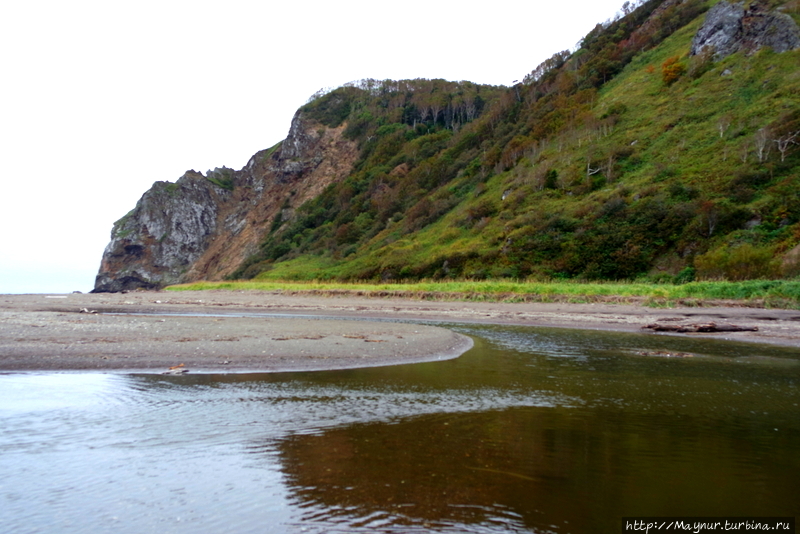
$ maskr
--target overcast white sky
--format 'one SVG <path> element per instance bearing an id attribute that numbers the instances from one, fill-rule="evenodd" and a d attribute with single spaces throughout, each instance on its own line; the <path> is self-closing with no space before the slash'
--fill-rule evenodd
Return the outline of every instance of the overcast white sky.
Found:
<path id="1" fill-rule="evenodd" d="M 0 293 L 52 293 L 90 290 L 114 221 L 126 214 L 154 181 L 176 181 L 188 168 L 203 172 L 223 165 L 240 170 L 254 153 L 285 138 L 294 112 L 317 90 L 364 78 L 387 79 L 432 78 L 510 85 L 557 51 L 572 48 L 594 25 L 614 16 L 624 0 L 499 0 L 476 3 L 434 0 L 373 3 L 359 0 L 283 2 L 168 0 L 128 2 L 83 0 L 6 1 L 0 4 L 0 163 L 3 176 L 0 194 Z"/>

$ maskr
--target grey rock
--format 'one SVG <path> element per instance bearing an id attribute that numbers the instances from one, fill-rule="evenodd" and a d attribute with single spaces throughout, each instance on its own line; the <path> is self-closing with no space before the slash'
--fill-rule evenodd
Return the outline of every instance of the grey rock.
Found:
<path id="1" fill-rule="evenodd" d="M 765 15 L 748 17 L 744 21 L 744 44 L 746 48 L 756 50 L 761 47 L 771 47 L 777 54 L 800 48 L 800 29 L 791 17 L 785 13 L 773 12 Z"/>
<path id="2" fill-rule="evenodd" d="M 188 171 L 175 183 L 157 182 L 141 198 L 133 211 L 115 223 L 111 236 L 111 240 L 105 250 L 93 292 L 113 292 L 136 289 L 156 289 L 165 285 L 183 282 L 182 276 L 204 251 L 209 237 L 215 232 L 218 206 L 231 192 L 213 184 L 202 175 L 193 171 Z"/>
<path id="3" fill-rule="evenodd" d="M 699 55 L 708 47 L 712 47 L 715 53 L 715 59 L 720 59 L 738 51 L 742 30 L 742 21 L 745 11 L 743 3 L 731 4 L 725 1 L 721 1 L 711 8 L 708 12 L 704 23 L 692 41 L 691 55 Z"/>
<path id="4" fill-rule="evenodd" d="M 301 112 L 297 111 L 293 119 L 287 137 L 283 142 L 272 165 L 268 168 L 283 182 L 287 182 L 316 168 L 323 161 L 323 155 L 315 150 L 318 146 L 319 134 L 309 127 Z"/>
<path id="5" fill-rule="evenodd" d="M 702 26 L 693 39 L 691 49 L 691 55 L 701 55 L 709 49 L 713 51 L 715 60 L 720 60 L 741 50 L 753 52 L 763 47 L 771 47 L 775 52 L 780 53 L 800 48 L 800 29 L 790 16 L 776 11 L 768 12 L 760 2 L 754 2 L 747 9 L 743 2 L 732 4 L 723 0 L 710 9 Z"/>

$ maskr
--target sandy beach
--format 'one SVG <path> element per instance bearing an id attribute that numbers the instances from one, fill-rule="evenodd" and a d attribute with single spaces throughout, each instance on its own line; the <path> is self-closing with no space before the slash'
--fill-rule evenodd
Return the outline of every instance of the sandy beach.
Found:
<path id="1" fill-rule="evenodd" d="M 60 370 L 97 370 L 139 372 L 189 371 L 193 373 L 230 372 L 264 372 L 339 369 L 418 362 L 455 358 L 473 346 L 470 338 L 425 322 L 504 324 L 641 332 L 646 325 L 711 323 L 744 327 L 752 331 L 707 333 L 655 334 L 697 336 L 800 347 L 800 311 L 732 307 L 656 308 L 616 304 L 515 303 L 411 300 L 344 296 L 303 295 L 253 291 L 213 291 L 181 292 L 160 291 L 109 294 L 23 295 L 0 295 L 0 371 Z"/>

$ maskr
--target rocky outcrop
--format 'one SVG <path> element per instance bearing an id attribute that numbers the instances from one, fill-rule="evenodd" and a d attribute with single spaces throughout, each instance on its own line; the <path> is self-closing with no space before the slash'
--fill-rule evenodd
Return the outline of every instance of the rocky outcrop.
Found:
<path id="1" fill-rule="evenodd" d="M 156 288 L 167 284 L 180 282 L 182 277 L 203 253 L 216 230 L 219 206 L 231 197 L 231 193 L 195 171 L 189 171 L 175 183 L 157 182 L 141 198 L 133 211 L 115 223 L 110 242 L 106 248 L 95 284 L 95 292 L 114 292 L 139 288 Z"/>
<path id="2" fill-rule="evenodd" d="M 218 280 L 231 273 L 249 256 L 255 253 L 279 212 L 282 221 L 290 220 L 295 208 L 322 192 L 329 184 L 348 176 L 358 154 L 355 143 L 343 137 L 344 124 L 337 128 L 329 128 L 297 112 L 286 140 L 271 149 L 258 152 L 242 170 L 217 169 L 206 174 L 188 170 L 176 183 L 157 182 L 145 193 L 131 212 L 115 223 L 111 233 L 111 241 L 105 249 L 93 292 L 116 292 L 141 288 L 150 289 L 204 279 Z"/>
<path id="3" fill-rule="evenodd" d="M 800 29 L 790 16 L 776 11 L 768 11 L 761 2 L 753 2 L 747 9 L 743 2 L 732 4 L 723 0 L 710 9 L 703 25 L 693 39 L 690 55 L 699 55 L 709 50 L 713 51 L 715 61 L 742 50 L 755 51 L 762 47 L 771 47 L 774 51 L 779 53 L 800 48 Z"/>

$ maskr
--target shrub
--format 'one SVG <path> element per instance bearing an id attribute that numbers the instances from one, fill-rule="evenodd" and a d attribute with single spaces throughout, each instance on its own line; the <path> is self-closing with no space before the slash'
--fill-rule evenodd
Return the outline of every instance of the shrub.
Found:
<path id="1" fill-rule="evenodd" d="M 786 254 L 782 262 L 782 275 L 788 278 L 793 278 L 800 277 L 800 246 L 797 246 Z"/>
<path id="2" fill-rule="evenodd" d="M 780 262 L 776 260 L 773 247 L 757 247 L 746 243 L 734 247 L 724 246 L 708 252 L 695 258 L 695 264 L 697 271 L 697 277 L 701 279 L 723 279 L 734 281 L 756 279 L 768 279 L 778 277 L 780 272 Z"/>
<path id="3" fill-rule="evenodd" d="M 675 275 L 673 282 L 676 284 L 683 284 L 695 281 L 696 275 L 696 269 L 692 266 L 687 266 Z"/>
<path id="4" fill-rule="evenodd" d="M 686 67 L 680 62 L 680 58 L 677 56 L 669 58 L 662 64 L 662 79 L 665 85 L 670 86 L 680 78 L 686 71 Z"/>

